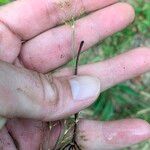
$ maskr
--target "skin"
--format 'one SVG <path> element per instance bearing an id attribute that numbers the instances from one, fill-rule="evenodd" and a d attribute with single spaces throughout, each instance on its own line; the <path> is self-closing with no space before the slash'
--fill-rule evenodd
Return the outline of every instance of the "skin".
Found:
<path id="1" fill-rule="evenodd" d="M 117 0 L 85 0 L 69 1 L 69 3 L 62 5 L 64 1 L 48 0 L 20 0 L 1 7 L 0 10 L 0 54 L 0 77 L 1 81 L 0 92 L 0 114 L 5 117 L 10 118 L 5 126 L 0 133 L 0 148 L 6 150 L 16 150 L 16 144 L 22 150 L 36 150 L 42 147 L 44 150 L 53 149 L 61 129 L 59 122 L 50 131 L 45 121 L 55 121 L 66 117 L 77 112 L 93 103 L 99 93 L 83 102 L 80 101 L 76 102 L 72 101 L 72 96 L 70 92 L 69 79 L 73 78 L 72 71 L 68 68 L 57 70 L 51 75 L 40 73 L 46 73 L 59 67 L 68 61 L 72 58 L 70 50 L 71 48 L 71 27 L 67 25 L 62 24 L 62 20 L 66 20 L 72 16 L 78 16 L 83 9 L 87 13 L 92 13 L 78 20 L 76 26 L 76 33 L 75 42 L 77 46 L 83 39 L 85 42 L 84 51 L 101 40 L 124 28 L 134 20 L 134 11 L 132 7 L 125 3 L 117 3 Z M 104 122 L 89 120 L 80 120 L 78 128 L 77 141 L 82 148 L 88 150 L 101 150 L 118 149 L 123 148 L 150 138 L 150 125 L 145 121 L 138 119 L 126 119 L 121 121 Z M 93 64 L 86 65 L 79 67 L 79 75 L 85 75 L 96 76 L 101 82 L 101 92 L 121 82 L 139 75 L 150 70 L 150 49 L 144 47 L 129 51 L 114 58 Z M 50 90 L 53 85 L 57 89 L 54 93 Z M 75 4 L 78 11 L 74 11 Z M 64 96 L 60 96 L 60 93 L 64 93 Z"/>

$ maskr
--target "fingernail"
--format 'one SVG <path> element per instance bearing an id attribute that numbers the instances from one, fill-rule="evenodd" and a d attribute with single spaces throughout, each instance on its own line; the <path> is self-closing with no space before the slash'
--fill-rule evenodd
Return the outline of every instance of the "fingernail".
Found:
<path id="1" fill-rule="evenodd" d="M 1 116 L 0 117 L 0 129 L 2 129 L 3 128 L 5 124 L 7 119 Z"/>
<path id="2" fill-rule="evenodd" d="M 73 99 L 76 100 L 85 100 L 93 97 L 97 97 L 99 95 L 100 91 L 100 80 L 98 78 L 89 76 L 79 76 L 72 78 L 70 81 L 71 88 L 72 92 Z"/>

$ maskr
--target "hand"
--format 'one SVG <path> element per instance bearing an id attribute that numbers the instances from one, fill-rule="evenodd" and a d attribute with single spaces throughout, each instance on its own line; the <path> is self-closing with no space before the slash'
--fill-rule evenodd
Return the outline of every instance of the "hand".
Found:
<path id="1" fill-rule="evenodd" d="M 55 121 L 75 113 L 88 106 L 95 100 L 99 93 L 121 82 L 136 76 L 150 70 L 150 52 L 148 48 L 139 48 L 103 62 L 82 66 L 78 69 L 81 76 L 73 77 L 70 69 L 64 69 L 57 71 L 51 75 L 43 75 L 42 73 L 46 73 L 59 67 L 72 58 L 71 47 L 72 28 L 68 25 L 61 25 L 63 21 L 68 20 L 72 15 L 77 17 L 83 10 L 87 12 L 95 12 L 78 20 L 76 24 L 76 35 L 75 42 L 77 46 L 83 39 L 85 42 L 84 51 L 106 37 L 124 28 L 134 20 L 134 11 L 130 5 L 123 3 L 119 3 L 113 4 L 118 0 L 111 0 L 107 1 L 103 0 L 84 0 L 60 2 L 56 0 L 20 0 L 0 8 L 0 33 L 1 37 L 0 42 L 0 59 L 6 62 L 0 61 L 0 98 L 0 115 L 9 118 L 29 118 L 27 119 L 10 119 L 0 133 L 0 148 L 6 150 L 14 150 L 18 149 L 25 150 L 36 150 L 42 147 L 44 150 L 53 149 L 60 133 L 61 127 L 58 123 L 50 130 L 45 122 L 35 120 L 50 121 Z M 150 138 L 150 125 L 144 121 L 137 119 L 127 119 L 113 122 L 103 122 L 83 120 L 80 121 L 78 127 L 77 142 L 83 149 L 90 150 L 96 150 L 100 149 L 105 150 L 122 148 Z M 35 71 L 28 70 L 24 68 L 35 70 Z M 14 65 L 6 63 L 8 62 Z M 34 71 L 42 72 L 38 73 Z M 81 88 L 81 90 L 76 89 Z"/>

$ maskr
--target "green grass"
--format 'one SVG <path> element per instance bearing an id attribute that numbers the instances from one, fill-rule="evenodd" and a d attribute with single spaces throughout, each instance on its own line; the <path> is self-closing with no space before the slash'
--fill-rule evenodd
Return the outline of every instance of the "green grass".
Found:
<path id="1" fill-rule="evenodd" d="M 0 5 L 2 5 L 6 4 L 10 2 L 10 0 L 0 0 Z"/>

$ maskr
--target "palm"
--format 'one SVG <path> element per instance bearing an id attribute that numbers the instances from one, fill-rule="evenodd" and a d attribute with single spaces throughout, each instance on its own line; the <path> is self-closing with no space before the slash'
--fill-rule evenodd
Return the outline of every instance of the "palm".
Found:
<path id="1" fill-rule="evenodd" d="M 97 2 L 97 0 L 80 2 L 77 7 L 78 12 L 73 12 L 72 8 L 74 5 L 75 1 L 69 2 L 69 5 L 51 1 L 33 0 L 24 0 L 15 2 L 8 6 L 1 8 L 0 13 L 0 18 L 6 27 L 4 30 L 6 34 L 4 36 L 9 36 L 7 42 L 3 41 L 1 48 L 4 52 L 0 54 L 0 58 L 5 61 L 21 66 L 38 71 L 39 72 L 45 73 L 59 67 L 68 61 L 72 57 L 70 52 L 72 31 L 71 27 L 67 25 L 58 26 L 70 16 L 70 11 L 74 17 L 75 16 L 80 14 L 79 12 L 83 10 L 87 12 L 97 11 L 92 14 L 78 20 L 76 26 L 76 35 L 75 42 L 78 46 L 82 39 L 86 42 L 86 46 L 83 48 L 87 49 L 99 41 L 112 34 L 124 28 L 133 20 L 134 16 L 133 11 L 129 5 L 120 3 L 109 6 L 111 4 L 115 3 L 116 0 Z M 1 131 L 0 137 L 1 141 L 5 141 L 3 144 L 6 150 L 9 149 L 15 150 L 16 145 L 20 149 L 36 150 L 43 146 L 43 149 L 53 148 L 58 137 L 60 130 L 59 125 L 55 127 L 55 134 L 51 133 L 47 124 L 43 122 L 25 119 L 11 119 L 7 122 L 7 126 Z M 80 69 L 81 74 L 88 74 L 95 75 L 101 78 L 102 82 L 102 91 L 103 91 L 116 84 L 148 70 L 150 65 L 146 65 L 141 69 L 141 62 L 136 65 L 136 70 L 133 63 L 137 55 L 141 55 L 139 49 L 125 55 L 123 55 L 118 58 L 110 60 L 112 65 L 112 69 L 118 68 L 118 72 L 110 72 L 109 66 L 110 62 L 99 63 L 91 65 L 82 66 Z M 103 131 L 100 130 L 99 132 L 112 132 L 109 126 L 113 125 L 113 129 L 124 134 L 124 138 L 122 142 L 117 144 L 116 142 L 120 135 L 109 141 L 106 133 L 105 138 L 99 133 L 100 139 L 104 139 L 104 143 L 95 142 L 93 148 L 91 143 L 79 137 L 79 143 L 87 148 L 92 147 L 89 149 L 96 149 L 100 148 L 105 149 L 114 149 L 132 144 L 132 142 L 127 140 L 130 136 L 134 139 L 133 127 L 130 122 L 139 129 L 147 128 L 148 125 L 144 122 L 139 120 L 124 120 L 126 121 L 111 122 L 105 124 Z M 83 130 L 92 124 L 98 131 L 97 124 L 99 122 L 89 121 L 81 121 L 79 129 Z M 128 57 L 129 62 L 124 62 L 125 66 L 131 65 L 126 71 L 124 77 L 121 72 L 123 72 L 119 65 L 122 59 Z M 70 72 L 62 69 L 61 72 L 54 74 L 58 76 L 69 74 Z M 148 137 L 148 134 L 143 134 L 142 137 L 137 138 L 133 143 L 135 143 Z M 92 136 L 89 138 L 93 133 L 91 128 L 91 131 L 85 131 L 85 135 L 92 141 Z M 118 130 L 117 126 L 124 124 L 124 128 Z M 100 71 L 95 71 L 96 67 L 100 68 Z M 144 49 L 145 53 L 149 55 L 146 49 Z M 122 132 L 125 127 L 127 132 Z M 149 58 L 147 58 L 147 62 L 149 62 Z M 114 81 L 110 81 L 113 77 Z M 96 132 L 93 136 L 97 136 Z M 105 7 L 104 10 L 100 8 Z M 108 70 L 104 69 L 108 67 Z M 13 13 L 13 18 L 11 17 Z"/>

